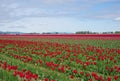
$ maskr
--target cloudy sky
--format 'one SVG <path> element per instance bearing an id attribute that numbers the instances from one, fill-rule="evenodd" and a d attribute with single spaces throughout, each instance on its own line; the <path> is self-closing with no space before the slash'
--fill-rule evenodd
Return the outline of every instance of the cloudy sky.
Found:
<path id="1" fill-rule="evenodd" d="M 120 31 L 120 0 L 0 0 L 0 31 L 11 31 L 30 32 L 40 32 L 38 33 L 47 32 L 52 32 L 56 31 L 61 32 L 67 32 L 86 31 L 100 32 L 109 31 Z"/>

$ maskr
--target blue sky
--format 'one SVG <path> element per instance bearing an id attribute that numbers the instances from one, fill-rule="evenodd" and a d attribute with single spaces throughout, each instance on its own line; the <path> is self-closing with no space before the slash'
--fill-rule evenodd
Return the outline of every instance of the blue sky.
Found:
<path id="1" fill-rule="evenodd" d="M 86 31 L 100 32 L 111 31 L 120 31 L 120 0 L 1 0 L 0 3 L 0 31 L 11 31 L 30 32 L 40 32 L 38 33 L 47 32 L 56 32 L 54 31 L 61 32 L 67 32 Z"/>

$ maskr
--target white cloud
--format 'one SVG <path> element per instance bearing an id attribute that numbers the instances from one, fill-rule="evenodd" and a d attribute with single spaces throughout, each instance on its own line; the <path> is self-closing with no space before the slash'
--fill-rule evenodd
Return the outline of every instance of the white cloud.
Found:
<path id="1" fill-rule="evenodd" d="M 93 20 L 95 21 L 89 20 L 91 21 L 85 20 L 81 21 L 76 19 L 71 18 L 59 17 L 60 18 L 56 17 L 53 18 L 49 17 L 44 18 L 38 17 L 31 17 L 29 18 L 25 18 L 18 20 L 17 21 L 6 24 L 5 25 L 0 27 L 0 30 L 9 31 L 13 31 L 28 32 L 53 32 L 57 31 L 62 32 L 74 32 L 82 30 L 85 31 L 83 30 L 88 31 L 88 30 L 91 31 L 97 31 L 95 32 L 99 31 L 97 32 L 104 31 L 114 31 L 119 30 L 120 26 L 119 28 L 120 25 L 119 22 L 112 23 L 114 22 L 112 21 L 99 21 Z"/>
<path id="2" fill-rule="evenodd" d="M 50 4 L 60 4 L 72 2 L 75 2 L 77 0 L 43 0 L 43 2 Z"/>
<path id="3" fill-rule="evenodd" d="M 60 17 L 64 16 L 69 17 L 78 17 L 94 19 L 94 18 L 103 19 L 111 19 L 109 18 L 113 19 L 117 17 L 119 17 L 120 11 L 119 13 L 119 8 L 120 6 L 115 7 L 115 5 L 118 5 L 120 4 L 116 4 L 112 3 L 114 4 L 114 6 L 110 7 L 107 8 L 107 6 L 103 7 L 106 9 L 94 10 L 94 7 L 98 6 L 96 5 L 98 4 L 106 2 L 112 2 L 112 1 L 115 2 L 120 0 L 94 0 L 96 1 L 90 0 L 28 0 L 30 1 L 24 0 L 23 1 L 17 0 L 1 0 L 0 7 L 0 22 L 4 22 L 10 20 L 14 20 L 18 18 L 31 17 L 51 17 L 55 16 Z M 106 12 L 102 11 L 105 10 Z M 28 3 L 29 1 L 29 5 Z M 113 11 L 114 9 L 114 13 Z M 50 5 L 47 5 L 48 4 Z"/>
<path id="4" fill-rule="evenodd" d="M 14 11 L 9 14 L 12 16 L 17 16 L 15 17 L 24 16 L 32 16 L 30 15 L 34 16 L 39 14 L 43 14 L 45 12 L 44 9 L 34 8 L 18 8 L 14 10 L 12 10 Z"/>
<path id="5" fill-rule="evenodd" d="M 8 10 L 19 8 L 20 5 L 18 5 L 20 4 L 15 2 L 11 3 L 4 2 L 0 3 L 0 9 L 3 10 L 4 9 L 6 11 L 10 11 Z"/>
<path id="6" fill-rule="evenodd" d="M 10 28 L 15 29 L 21 29 L 22 28 L 23 29 L 27 27 L 19 25 L 15 25 L 13 26 L 8 26 L 8 30 L 9 28 L 12 29 Z"/>
<path id="7" fill-rule="evenodd" d="M 43 0 L 43 2 L 51 4 L 51 3 L 54 4 L 52 3 L 59 4 L 63 3 L 61 4 L 66 3 L 77 2 L 81 2 L 90 4 L 99 3 L 107 2 L 116 1 L 120 1 L 118 0 L 93 0 L 95 1 L 91 0 Z"/>
<path id="8" fill-rule="evenodd" d="M 78 25 L 82 23 L 78 22 L 76 19 L 61 17 L 63 18 L 59 17 L 60 18 L 56 17 L 58 18 L 54 17 L 55 18 L 51 17 L 53 18 L 49 17 L 44 18 L 38 17 L 32 17 L 30 18 L 25 18 L 18 20 L 17 21 L 6 24 L 3 28 L 0 28 L 2 30 L 16 31 L 20 30 L 18 31 L 29 32 L 47 32 L 54 31 L 52 32 L 57 31 L 68 31 L 72 32 L 74 29 L 74 27 L 78 27 Z M 71 27 L 70 29 L 67 27 Z"/>
<path id="9" fill-rule="evenodd" d="M 19 4 L 15 3 L 13 3 L 9 5 L 8 8 L 15 9 L 19 7 Z"/>
<path id="10" fill-rule="evenodd" d="M 80 2 L 83 2 L 91 4 L 92 3 L 100 3 L 109 2 L 118 1 L 120 0 L 93 0 L 95 1 L 91 0 L 80 0 Z"/>
<path id="11" fill-rule="evenodd" d="M 120 21 L 120 17 L 118 17 L 114 19 L 117 21 Z"/>

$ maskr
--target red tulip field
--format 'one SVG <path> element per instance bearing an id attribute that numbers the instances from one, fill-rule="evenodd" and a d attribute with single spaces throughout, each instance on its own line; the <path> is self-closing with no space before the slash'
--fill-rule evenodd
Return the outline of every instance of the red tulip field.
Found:
<path id="1" fill-rule="evenodd" d="M 120 81 L 120 35 L 116 34 L 117 35 L 109 35 L 111 34 L 106 35 L 102 34 L 104 35 L 1 35 L 0 38 L 0 81 Z"/>

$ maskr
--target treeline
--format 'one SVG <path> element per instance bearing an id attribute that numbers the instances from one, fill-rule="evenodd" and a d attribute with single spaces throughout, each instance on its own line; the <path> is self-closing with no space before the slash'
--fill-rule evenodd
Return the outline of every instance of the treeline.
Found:
<path id="1" fill-rule="evenodd" d="M 120 31 L 117 31 L 114 33 L 119 34 L 120 34 Z"/>
<path id="2" fill-rule="evenodd" d="M 120 31 L 110 32 L 102 32 L 100 33 L 96 32 L 84 31 L 78 31 L 74 33 L 77 34 L 120 34 Z"/>
<path id="3" fill-rule="evenodd" d="M 40 33 L 32 32 L 34 33 L 29 33 L 15 32 L 4 32 L 0 31 L 0 35 L 11 34 L 19 35 L 22 34 L 120 34 L 120 31 L 110 32 L 98 32 L 84 31 L 78 31 L 74 33 L 66 32 L 46 32 Z"/>
<path id="4" fill-rule="evenodd" d="M 120 31 L 110 32 L 97 32 L 85 31 L 78 31 L 74 33 L 61 32 L 44 32 L 41 34 L 120 34 Z"/>

